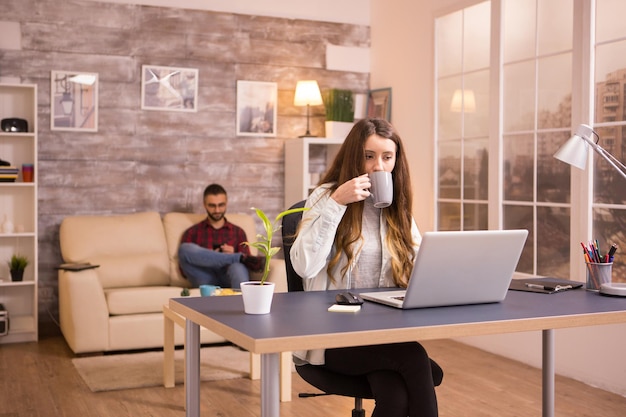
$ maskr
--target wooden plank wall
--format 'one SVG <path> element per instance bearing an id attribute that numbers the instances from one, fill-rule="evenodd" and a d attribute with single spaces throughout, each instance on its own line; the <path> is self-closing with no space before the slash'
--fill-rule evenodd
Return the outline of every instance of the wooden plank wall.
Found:
<path id="1" fill-rule="evenodd" d="M 55 333 L 58 314 L 56 265 L 61 261 L 58 239 L 59 224 L 65 216 L 80 214 L 112 214 L 148 211 L 201 211 L 201 192 L 209 182 L 220 182 L 229 192 L 230 212 L 246 212 L 253 204 L 274 215 L 283 209 L 283 143 L 306 131 L 306 109 L 292 105 L 296 82 L 301 79 L 317 79 L 322 89 L 343 87 L 362 94 L 369 89 L 369 74 L 326 70 L 326 48 L 328 44 L 356 47 L 369 47 L 370 29 L 366 26 L 167 8 L 76 1 L 22 0 L 3 0 L 3 20 L 20 23 L 21 49 L 0 50 L 0 77 L 19 78 L 21 82 L 38 84 L 39 160 L 37 166 L 39 184 L 39 301 L 41 334 Z M 51 70 L 97 72 L 99 76 L 99 128 L 97 133 L 50 131 L 50 74 Z M 141 68 L 143 64 L 199 68 L 198 113 L 142 111 L 140 97 Z M 236 80 L 269 81 L 278 83 L 278 128 L 276 137 L 236 137 Z M 323 106 L 312 107 L 311 133 L 323 136 Z"/>

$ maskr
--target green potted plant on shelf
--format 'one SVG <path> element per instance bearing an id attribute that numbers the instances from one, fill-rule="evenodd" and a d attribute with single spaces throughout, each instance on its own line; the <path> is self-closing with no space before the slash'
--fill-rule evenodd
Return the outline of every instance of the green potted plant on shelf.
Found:
<path id="1" fill-rule="evenodd" d="M 353 126 L 354 118 L 354 102 L 352 90 L 330 89 L 323 92 L 323 100 L 325 108 L 326 119 L 325 126 L 326 137 L 333 138 L 345 138 Z"/>
<path id="2" fill-rule="evenodd" d="M 260 281 L 250 281 L 242 283 L 241 287 L 244 305 L 244 311 L 249 314 L 265 314 L 269 313 L 274 291 L 274 283 L 266 281 L 269 275 L 271 258 L 280 251 L 280 247 L 272 247 L 272 241 L 275 233 L 279 231 L 281 227 L 280 220 L 287 215 L 308 210 L 308 208 L 297 208 L 286 210 L 278 214 L 272 223 L 263 210 L 252 207 L 263 223 L 265 235 L 257 234 L 257 240 L 254 242 L 244 242 L 245 245 L 256 248 L 261 256 L 265 257 L 265 263 L 262 277 Z"/>
<path id="3" fill-rule="evenodd" d="M 8 262 L 8 264 L 12 280 L 13 281 L 22 281 L 25 268 L 29 265 L 29 259 L 25 256 L 17 254 L 14 254 Z"/>

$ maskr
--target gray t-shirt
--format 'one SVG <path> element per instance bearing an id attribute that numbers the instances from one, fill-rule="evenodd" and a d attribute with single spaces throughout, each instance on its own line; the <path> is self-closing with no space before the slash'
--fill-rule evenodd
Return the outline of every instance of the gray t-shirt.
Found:
<path id="1" fill-rule="evenodd" d="M 353 282 L 354 288 L 375 288 L 379 286 L 382 270 L 382 245 L 380 231 L 380 217 L 383 210 L 374 207 L 372 199 L 369 198 L 364 201 L 364 207 L 362 225 L 362 241 L 363 245 L 360 250 L 359 261 L 357 266 L 353 272 L 354 276 Z"/>

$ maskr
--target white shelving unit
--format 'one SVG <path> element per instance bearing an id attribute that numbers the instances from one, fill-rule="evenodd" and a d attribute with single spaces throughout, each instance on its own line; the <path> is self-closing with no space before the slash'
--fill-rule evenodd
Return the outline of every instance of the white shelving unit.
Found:
<path id="1" fill-rule="evenodd" d="M 307 198 L 310 193 L 316 186 L 320 176 L 322 176 L 330 166 L 343 142 L 343 139 L 308 137 L 303 138 L 296 138 L 290 139 L 285 142 L 285 199 L 284 206 L 287 208 L 299 201 Z"/>
<path id="2" fill-rule="evenodd" d="M 28 132 L 10 132 L 0 131 L 0 159 L 6 160 L 21 171 L 15 182 L 0 182 L 0 301 L 8 312 L 9 318 L 9 335 L 0 336 L 0 344 L 33 341 L 38 341 L 38 244 L 37 215 L 38 211 L 37 182 L 37 86 L 24 84 L 0 84 L 0 119 L 13 118 L 25 119 L 28 123 Z M 25 270 L 23 281 L 12 282 L 7 262 L 14 253 L 28 256 L 29 264 Z M 33 182 L 24 182 L 21 173 L 22 164 L 33 164 L 34 168 Z M 13 224 L 13 232 L 6 233 L 2 226 L 7 219 Z"/>

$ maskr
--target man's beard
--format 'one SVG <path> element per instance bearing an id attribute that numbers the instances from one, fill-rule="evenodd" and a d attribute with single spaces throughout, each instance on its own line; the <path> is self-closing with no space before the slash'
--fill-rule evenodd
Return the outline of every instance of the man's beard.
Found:
<path id="1" fill-rule="evenodd" d="M 213 214 L 207 211 L 208 216 L 212 221 L 217 222 L 223 219 L 225 215 L 225 213 L 217 213 Z"/>

